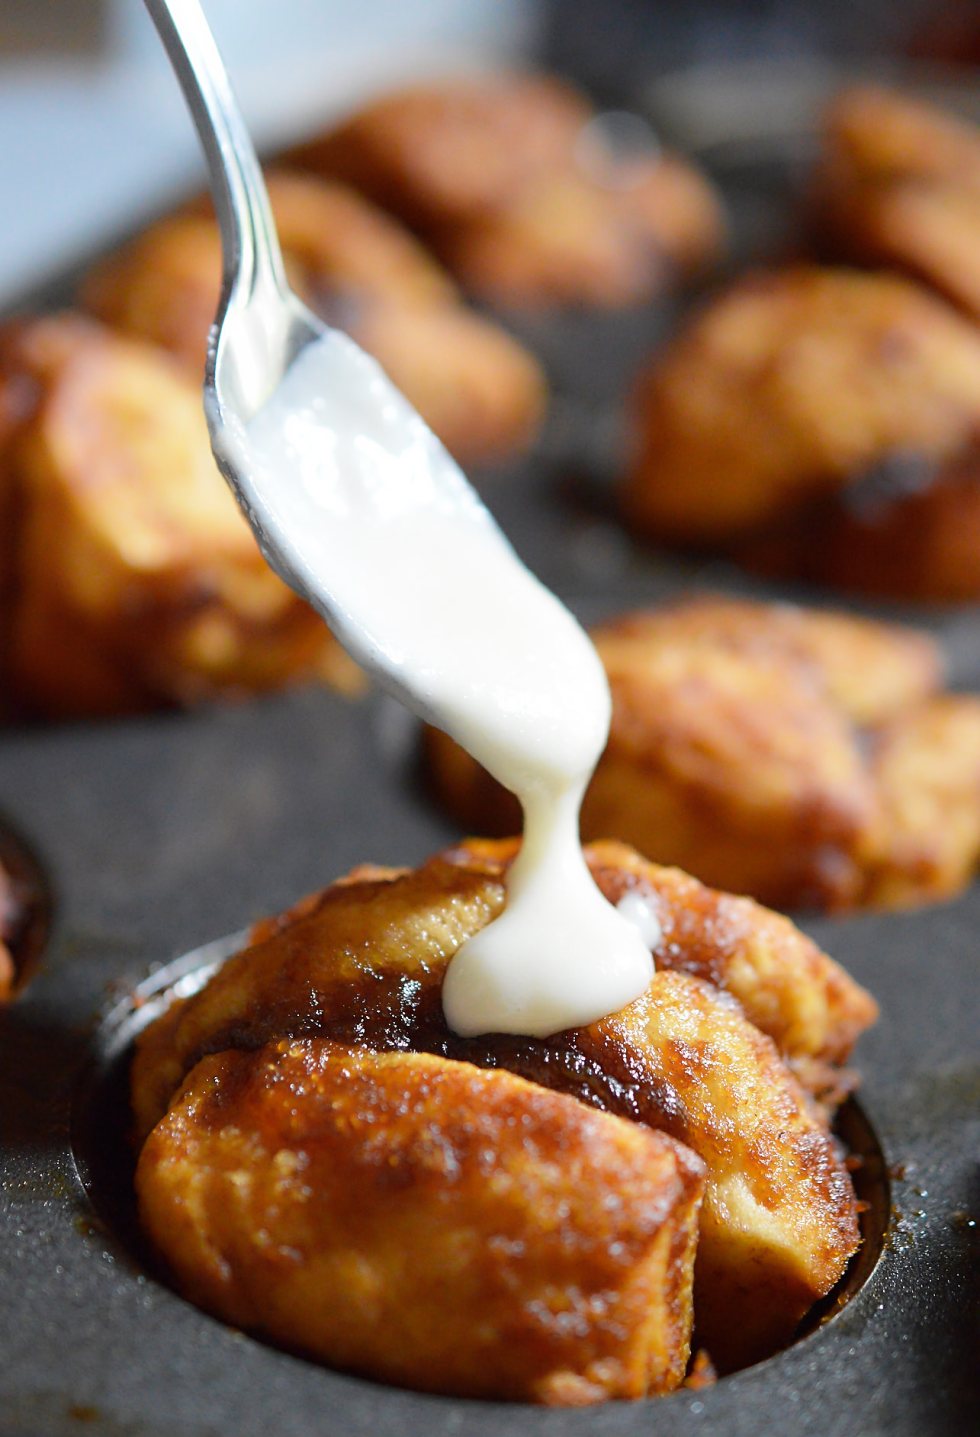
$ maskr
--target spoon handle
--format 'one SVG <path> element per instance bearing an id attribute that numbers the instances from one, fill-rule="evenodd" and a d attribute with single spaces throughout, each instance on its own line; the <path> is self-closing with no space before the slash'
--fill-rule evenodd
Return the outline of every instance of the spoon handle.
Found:
<path id="1" fill-rule="evenodd" d="M 177 76 L 198 131 L 208 165 L 211 188 L 222 235 L 224 300 L 229 298 L 233 289 L 245 300 L 269 284 L 281 295 L 287 290 L 280 247 L 259 162 L 218 48 L 198 0 L 144 0 Z"/>

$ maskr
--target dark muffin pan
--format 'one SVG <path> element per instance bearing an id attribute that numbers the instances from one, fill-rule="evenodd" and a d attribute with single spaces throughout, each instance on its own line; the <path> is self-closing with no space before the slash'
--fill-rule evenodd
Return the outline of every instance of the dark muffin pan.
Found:
<path id="1" fill-rule="evenodd" d="M 807 929 L 880 1000 L 881 1018 L 857 1049 L 863 1087 L 841 1116 L 841 1137 L 861 1154 L 866 1242 L 840 1289 L 791 1348 L 714 1386 L 645 1402 L 553 1410 L 423 1396 L 330 1371 L 236 1332 L 183 1301 L 159 1277 L 139 1238 L 129 1184 L 125 1071 L 130 1042 L 171 983 L 194 984 L 229 947 L 219 939 L 363 861 L 411 865 L 459 835 L 419 792 L 414 765 L 414 725 L 396 705 L 376 697 L 353 701 L 310 688 L 240 706 L 119 721 L 5 731 L 0 742 L 0 808 L 57 893 L 44 955 L 30 983 L 0 1015 L 0 1434 L 21 1437 L 87 1432 L 99 1437 L 409 1437 L 498 1437 L 507 1431 L 543 1437 L 735 1437 L 874 1434 L 926 1437 L 978 1431 L 977 1335 L 980 1282 L 980 1017 L 977 1004 L 980 885 L 953 902 L 910 913 L 812 921 Z M 677 301 L 638 314 L 523 321 L 517 326 L 549 359 L 557 387 L 554 415 L 536 456 L 479 482 L 526 560 L 587 619 L 699 586 L 800 598 L 743 578 L 728 566 L 663 559 L 633 544 L 608 516 L 609 456 L 618 449 L 616 402 L 636 364 L 676 319 Z M 741 254 L 784 225 L 794 165 L 758 146 L 717 167 L 733 209 Z M 980 688 L 980 633 L 975 609 L 916 612 L 863 604 L 862 610 L 925 621 L 947 646 L 955 682 Z M 45 298 L 57 304 L 66 289 L 54 284 Z"/>

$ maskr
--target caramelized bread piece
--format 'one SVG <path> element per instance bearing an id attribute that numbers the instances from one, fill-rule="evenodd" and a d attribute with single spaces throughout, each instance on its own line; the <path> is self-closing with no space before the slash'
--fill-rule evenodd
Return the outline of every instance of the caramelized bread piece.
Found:
<path id="1" fill-rule="evenodd" d="M 626 643 L 614 628 L 608 650 L 602 630 L 594 636 L 614 693 L 614 718 L 607 747 L 586 798 L 582 821 L 585 834 L 614 833 L 647 854 L 696 872 L 707 883 L 754 895 L 778 906 L 844 907 L 853 901 L 859 881 L 859 847 L 874 801 L 851 729 L 808 668 L 786 661 L 780 654 L 669 640 L 648 644 L 642 635 Z"/>
<path id="2" fill-rule="evenodd" d="M 619 1014 L 582 1032 L 581 1049 L 624 1094 L 614 1108 L 664 1130 L 692 1148 L 705 1161 L 709 1176 L 702 1210 L 695 1277 L 696 1340 L 708 1350 L 720 1370 L 731 1370 L 762 1358 L 788 1341 L 807 1310 L 837 1282 L 859 1242 L 853 1187 L 833 1143 L 816 1121 L 769 1039 L 747 1022 L 737 1004 L 704 982 L 679 972 L 657 972 L 646 995 Z"/>
<path id="3" fill-rule="evenodd" d="M 212 458 L 197 385 L 157 350 L 66 319 L 39 320 L 24 333 L 22 357 L 27 373 L 38 374 L 38 409 L 19 439 L 14 459 L 21 504 L 17 585 L 9 660 L 12 687 L 28 710 L 50 715 L 115 712 L 271 687 L 321 671 L 345 678 L 353 668 L 316 617 L 268 568 Z"/>
<path id="4" fill-rule="evenodd" d="M 705 1204 L 714 1216 L 703 1229 L 699 1261 L 706 1275 L 695 1315 L 716 1360 L 727 1368 L 760 1355 L 766 1346 L 787 1339 L 804 1310 L 836 1281 L 858 1241 L 853 1191 L 826 1128 L 783 1062 L 774 1043 L 750 1024 L 736 1001 L 715 985 L 729 980 L 789 1044 L 837 1055 L 874 1016 L 874 1003 L 790 926 L 763 915 L 758 933 L 749 928 L 752 904 L 725 916 L 691 879 L 684 883 L 614 845 L 596 845 L 589 855 L 600 884 L 614 899 L 639 882 L 648 883 L 664 906 L 664 939 L 655 952 L 658 969 L 647 994 L 626 1010 L 598 1023 L 541 1040 L 493 1036 L 464 1040 L 447 1031 L 442 1013 L 440 982 L 458 945 L 503 906 L 501 878 L 515 845 L 470 844 L 411 872 L 336 885 L 281 926 L 264 925 L 259 942 L 225 964 L 200 994 L 176 1004 L 140 1038 L 132 1074 L 136 1125 L 144 1135 L 161 1116 L 184 1074 L 205 1055 L 231 1047 L 253 1049 L 283 1037 L 316 1035 L 382 1049 L 415 1049 L 508 1071 L 678 1137 L 704 1160 L 708 1171 Z M 772 976 L 783 965 L 797 977 L 797 994 L 789 999 L 787 978 Z M 812 1017 L 801 1016 L 808 991 L 815 998 Z"/>
<path id="5" fill-rule="evenodd" d="M 467 462 L 488 461 L 526 447 L 543 418 L 547 388 L 540 366 L 527 350 L 498 326 L 464 308 L 447 273 L 400 224 L 344 185 L 286 172 L 269 175 L 269 191 L 291 283 L 303 299 L 327 321 L 344 329 L 375 357 L 452 452 Z M 208 332 L 217 308 L 221 269 L 220 235 L 212 213 L 192 211 L 162 220 L 94 270 L 83 287 L 84 302 L 108 323 L 171 350 L 199 375 L 203 368 Z"/>
<path id="6" fill-rule="evenodd" d="M 502 74 L 430 83 L 385 96 L 293 154 L 294 163 L 352 181 L 423 234 L 470 289 L 505 303 L 522 305 L 575 304 L 614 306 L 642 301 L 677 279 L 715 260 L 722 246 L 723 225 L 717 198 L 704 178 L 684 160 L 660 153 L 651 135 L 641 153 L 622 154 L 604 133 L 588 101 L 566 84 L 548 76 Z"/>
<path id="7" fill-rule="evenodd" d="M 872 763 L 881 804 L 868 873 L 868 901 L 883 907 L 903 907 L 956 894 L 970 881 L 980 862 L 980 697 L 951 694 L 936 697 L 886 725 L 875 737 Z"/>
<path id="8" fill-rule="evenodd" d="M 971 444 L 980 424 L 980 333 L 940 301 L 901 278 L 828 269 L 798 268 L 746 277 L 695 317 L 643 373 L 633 397 L 639 449 L 620 491 L 626 519 L 638 529 L 676 541 L 722 546 L 751 538 L 773 525 L 807 517 L 807 505 L 838 492 L 894 455 L 915 455 L 938 462 Z"/>
<path id="9" fill-rule="evenodd" d="M 805 608 L 794 604 L 763 602 L 711 594 L 696 594 L 653 609 L 628 613 L 599 625 L 595 633 L 602 652 L 610 658 L 621 650 L 625 662 L 631 653 L 640 656 L 645 645 L 680 643 L 763 655 L 808 669 L 840 710 L 857 725 L 880 724 L 936 691 L 942 679 L 942 659 L 936 642 L 922 631 L 831 610 Z"/>
<path id="10" fill-rule="evenodd" d="M 816 173 L 810 207 L 812 226 L 823 249 L 852 261 L 904 270 L 944 294 L 974 319 L 980 319 L 980 128 L 902 93 L 871 85 L 857 85 L 837 96 L 824 117 L 822 157 Z"/>
<path id="11" fill-rule="evenodd" d="M 413 1053 L 376 1054 L 315 1039 L 271 1044 L 252 1053 L 226 1052 L 203 1060 L 142 1150 L 136 1177 L 142 1220 L 187 1297 L 228 1320 L 346 1369 L 404 1386 L 455 1395 L 572 1405 L 659 1393 L 676 1387 L 686 1371 L 691 1323 L 691 1286 L 703 1176 L 698 1159 L 666 1136 L 602 1113 L 504 1073 Z"/>

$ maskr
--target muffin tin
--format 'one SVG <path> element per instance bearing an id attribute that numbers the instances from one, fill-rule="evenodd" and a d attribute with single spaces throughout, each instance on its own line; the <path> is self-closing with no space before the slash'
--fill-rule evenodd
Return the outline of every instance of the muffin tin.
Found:
<path id="1" fill-rule="evenodd" d="M 954 902 L 912 913 L 814 921 L 804 926 L 880 1000 L 882 1017 L 858 1048 L 863 1087 L 843 1115 L 843 1137 L 864 1154 L 865 1246 L 837 1296 L 791 1349 L 713 1386 L 643 1403 L 552 1410 L 422 1396 L 329 1371 L 231 1330 L 183 1301 L 158 1278 L 138 1236 L 128 1184 L 126 1065 L 129 1044 L 171 983 L 195 985 L 235 941 L 218 939 L 364 860 L 411 865 L 458 835 L 418 788 L 414 725 L 401 709 L 378 695 L 353 701 L 310 688 L 238 706 L 93 724 L 5 731 L 0 742 L 0 805 L 55 894 L 48 937 L 30 980 L 0 1018 L 0 1433 L 204 1437 L 213 1433 L 471 1436 L 482 1434 L 726 1434 L 943 1434 L 971 1430 L 980 1414 L 974 1329 L 980 1258 L 980 1056 L 976 969 L 980 885 Z M 557 387 L 554 415 L 536 456 L 477 482 L 523 556 L 586 620 L 698 586 L 773 595 L 725 565 L 662 558 L 633 545 L 607 514 L 606 493 L 618 440 L 615 400 L 641 358 L 674 321 L 678 300 L 642 313 L 514 320 L 551 365 Z M 720 159 L 717 170 L 733 209 L 740 258 L 764 236 L 779 244 L 795 163 L 758 145 Z M 974 609 L 925 615 L 949 651 L 955 682 L 980 688 L 980 634 Z M 862 610 L 923 620 L 923 615 L 864 603 Z M 67 286 L 54 284 L 44 298 L 56 304 Z"/>

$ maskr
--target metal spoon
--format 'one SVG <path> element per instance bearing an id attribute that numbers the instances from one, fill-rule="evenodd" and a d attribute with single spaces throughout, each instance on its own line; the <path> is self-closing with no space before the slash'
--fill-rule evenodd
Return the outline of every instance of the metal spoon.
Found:
<path id="1" fill-rule="evenodd" d="M 271 398 L 302 351 L 328 338 L 334 346 L 339 378 L 377 393 L 380 404 L 393 398 L 415 426 L 417 469 L 425 469 L 425 483 L 416 485 L 418 506 L 440 507 L 497 534 L 502 546 L 510 547 L 476 494 L 417 414 L 348 336 L 323 324 L 288 287 L 276 229 L 260 165 L 218 49 L 198 0 L 145 0 L 178 78 L 202 142 L 222 238 L 223 282 L 216 320 L 210 333 L 204 383 L 204 406 L 216 461 L 235 494 L 269 563 L 284 580 L 321 613 L 350 652 L 391 691 L 425 717 L 438 718 L 404 682 L 401 670 L 353 617 L 344 596 L 330 590 L 331 575 L 302 562 L 294 540 L 305 527 L 294 514 L 287 534 L 267 478 L 247 463 L 246 427 Z M 308 520 L 310 528 L 323 521 L 311 505 Z M 435 454 L 440 462 L 424 463 Z"/>

